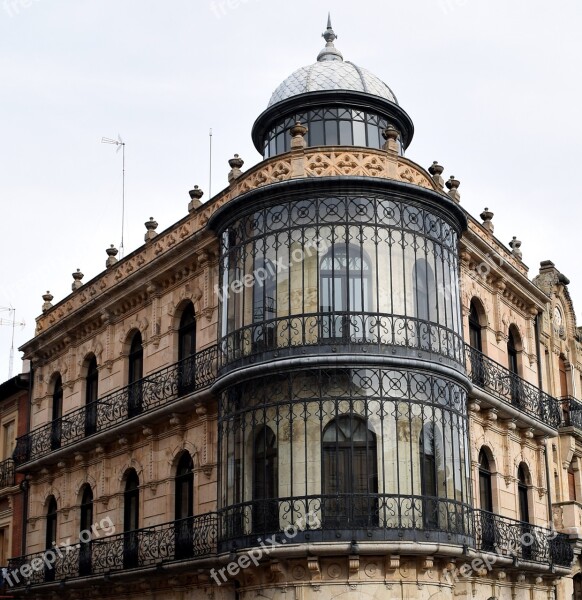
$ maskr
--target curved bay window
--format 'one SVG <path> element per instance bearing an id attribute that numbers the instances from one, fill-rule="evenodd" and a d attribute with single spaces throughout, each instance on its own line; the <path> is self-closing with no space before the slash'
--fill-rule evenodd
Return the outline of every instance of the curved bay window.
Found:
<path id="1" fill-rule="evenodd" d="M 54 450 L 60 448 L 61 444 L 62 424 L 61 420 L 63 407 L 63 390 L 62 379 L 60 375 L 55 378 L 52 399 L 52 412 L 51 416 L 52 420 L 51 427 L 51 449 Z"/>
<path id="2" fill-rule="evenodd" d="M 322 514 L 324 526 L 336 528 L 353 527 L 359 528 L 378 525 L 378 473 L 376 436 L 359 417 L 350 415 L 337 418 L 327 425 L 323 432 L 322 449 Z"/>
<path id="3" fill-rule="evenodd" d="M 383 133 L 389 123 L 387 119 L 377 113 L 345 107 L 317 109 L 293 114 L 272 127 L 264 137 L 264 158 L 268 158 L 291 150 L 291 129 L 298 121 L 309 129 L 305 137 L 308 146 L 354 146 L 381 149 L 384 145 L 385 141 Z M 400 154 L 404 153 L 400 144 Z"/>
<path id="4" fill-rule="evenodd" d="M 374 539 L 416 539 L 419 530 L 425 530 L 430 540 L 461 539 L 471 534 L 468 475 L 466 392 L 462 385 L 444 377 L 402 369 L 337 367 L 303 370 L 240 382 L 224 391 L 220 399 L 218 440 L 219 444 L 220 484 L 219 505 L 224 531 L 224 544 L 228 547 L 231 539 L 239 548 L 266 533 L 274 533 L 313 516 L 318 540 L 337 540 L 336 532 L 349 529 L 349 539 L 368 539 L 367 530 Z"/>
<path id="5" fill-rule="evenodd" d="M 490 462 L 484 449 L 481 449 L 479 455 L 479 481 L 478 485 L 479 489 L 480 507 L 481 511 L 487 511 L 481 513 L 482 545 L 483 550 L 488 551 L 495 551 L 495 522 L 493 512 L 493 499 Z"/>
<path id="6" fill-rule="evenodd" d="M 193 540 L 193 525 L 192 521 L 193 511 L 194 478 L 193 471 L 194 467 L 192 457 L 188 452 L 184 452 L 180 458 L 177 468 L 175 482 L 175 555 L 176 559 L 181 559 L 191 557 L 194 551 Z"/>
<path id="7" fill-rule="evenodd" d="M 195 387 L 196 365 L 195 352 L 196 354 L 196 321 L 193 303 L 188 303 L 181 316 L 178 334 L 178 358 L 180 366 L 179 371 L 179 384 L 178 395 L 184 395 L 192 391 Z"/>
<path id="8" fill-rule="evenodd" d="M 45 547 L 47 550 L 53 548 L 57 545 L 57 502 L 54 496 L 50 496 L 48 500 L 47 509 L 45 539 Z M 52 565 L 47 565 L 45 568 L 45 581 L 54 581 L 55 577 L 55 570 Z"/>
<path id="9" fill-rule="evenodd" d="M 91 528 L 93 524 L 93 494 L 90 485 L 86 484 L 83 489 L 80 510 L 80 533 L 79 537 L 80 541 L 79 570 L 81 575 L 91 575 L 91 553 L 92 555 L 91 537 L 93 534 Z"/>
<path id="10" fill-rule="evenodd" d="M 137 530 L 139 527 L 139 478 L 135 470 L 131 469 L 126 476 L 124 495 L 124 537 L 123 560 L 124 568 L 133 568 L 138 566 L 138 554 L 139 548 L 138 543 L 139 539 Z"/>
<path id="11" fill-rule="evenodd" d="M 96 432 L 97 428 L 97 410 L 98 388 L 98 370 L 96 358 L 93 356 L 89 361 L 87 369 L 87 374 L 85 384 L 85 435 L 90 435 Z"/>
<path id="12" fill-rule="evenodd" d="M 130 418 L 141 413 L 143 408 L 143 349 L 141 333 L 137 331 L 132 338 L 128 360 L 128 414 Z"/>
<path id="13" fill-rule="evenodd" d="M 278 530 L 279 526 L 278 493 L 278 471 L 277 438 L 270 427 L 263 426 L 255 437 L 253 459 L 253 532 L 258 533 L 264 533 Z"/>
<path id="14" fill-rule="evenodd" d="M 437 354 L 458 365 L 464 365 L 464 349 L 459 299 L 457 254 L 458 226 L 450 219 L 428 207 L 413 206 L 389 195 L 332 195 L 328 193 L 306 199 L 286 199 L 231 220 L 221 231 L 221 344 L 226 364 L 250 360 L 253 355 L 268 352 L 304 353 L 301 346 L 369 344 L 386 353 L 386 345 L 405 355 L 410 350 L 423 350 Z M 243 285 L 246 280 L 254 281 L 254 285 Z"/>

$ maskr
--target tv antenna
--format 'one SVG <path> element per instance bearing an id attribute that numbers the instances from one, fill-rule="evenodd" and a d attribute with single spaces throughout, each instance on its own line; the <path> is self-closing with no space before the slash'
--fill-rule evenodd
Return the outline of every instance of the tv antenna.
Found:
<path id="1" fill-rule="evenodd" d="M 23 321 L 16 323 L 16 309 L 11 306 L 9 307 L 0 307 L 0 312 L 7 312 L 11 313 L 12 318 L 6 319 L 0 318 L 0 326 L 9 326 L 12 328 L 11 339 L 11 346 L 9 360 L 9 371 L 8 378 L 11 379 L 12 378 L 14 355 L 14 343 L 15 329 L 17 325 L 22 328 L 25 326 L 25 322 Z"/>
<path id="2" fill-rule="evenodd" d="M 119 250 L 121 259 L 124 255 L 124 227 L 125 205 L 125 143 L 119 134 L 117 140 L 112 138 L 102 137 L 101 143 L 116 145 L 117 147 L 116 154 L 122 149 L 122 211 L 121 234 L 121 241 Z"/>

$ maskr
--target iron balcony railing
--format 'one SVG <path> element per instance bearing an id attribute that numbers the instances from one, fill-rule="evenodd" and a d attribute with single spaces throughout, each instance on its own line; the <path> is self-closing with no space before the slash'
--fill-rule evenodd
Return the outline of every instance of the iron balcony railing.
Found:
<path id="1" fill-rule="evenodd" d="M 15 476 L 14 461 L 10 458 L 0 462 L 0 489 L 14 486 L 16 482 L 15 481 Z"/>
<path id="2" fill-rule="evenodd" d="M 5 580 L 7 584 L 6 589 L 96 575 L 105 575 L 123 570 L 155 566 L 172 561 L 207 558 L 216 554 L 218 535 L 218 519 L 216 513 L 208 513 L 176 521 L 101 538 L 95 537 L 89 541 L 71 546 L 47 550 L 15 558 L 9 560 Z"/>
<path id="3" fill-rule="evenodd" d="M 563 419 L 563 425 L 575 427 L 582 430 L 582 403 L 573 397 L 569 396 L 565 396 L 560 399 L 562 405 Z"/>
<path id="4" fill-rule="evenodd" d="M 568 535 L 549 529 L 505 517 L 487 511 L 475 510 L 474 515 L 476 549 L 483 552 L 490 552 L 499 555 L 504 555 L 517 559 L 539 563 L 552 564 L 564 567 L 570 567 L 574 558 L 573 549 L 568 540 Z"/>
<path id="5" fill-rule="evenodd" d="M 209 386 L 215 381 L 217 370 L 217 347 L 213 346 L 184 359 L 177 363 L 149 375 L 121 389 L 69 413 L 18 438 L 14 458 L 16 466 L 45 456 L 58 449 L 69 446 L 89 436 L 106 430 L 116 425 L 167 404 L 178 398 Z"/>
<path id="6" fill-rule="evenodd" d="M 549 426 L 557 429 L 562 421 L 562 413 L 560 405 L 557 399 L 539 389 L 538 387 L 526 381 L 505 367 L 489 358 L 471 346 L 466 345 L 467 360 L 466 365 L 473 384 L 527 414 Z"/>
<path id="7" fill-rule="evenodd" d="M 358 494 L 297 498 L 286 513 L 281 511 L 278 500 L 267 500 L 239 506 L 218 513 L 210 513 L 101 538 L 96 537 L 86 542 L 9 559 L 5 581 L 8 589 L 94 576 L 106 577 L 117 572 L 163 565 L 177 561 L 209 559 L 209 563 L 226 549 L 258 547 L 265 533 L 274 534 L 275 541 L 282 542 L 286 532 L 292 529 L 294 542 L 303 540 L 313 543 L 324 539 L 323 533 L 331 531 L 333 540 L 345 539 L 352 540 L 354 532 L 361 532 L 366 540 L 378 540 L 373 531 L 381 533 L 383 539 L 401 542 L 407 529 L 423 531 L 416 541 L 432 541 L 426 533 L 438 531 L 458 533 L 468 536 L 462 543 L 480 552 L 488 552 L 518 560 L 567 568 L 571 566 L 574 555 L 567 535 L 548 529 L 483 511 L 471 509 L 454 502 L 439 498 L 371 495 L 365 497 Z M 348 537 L 338 537 L 338 532 L 350 529 Z M 251 526 L 252 536 L 245 535 L 244 530 Z"/>

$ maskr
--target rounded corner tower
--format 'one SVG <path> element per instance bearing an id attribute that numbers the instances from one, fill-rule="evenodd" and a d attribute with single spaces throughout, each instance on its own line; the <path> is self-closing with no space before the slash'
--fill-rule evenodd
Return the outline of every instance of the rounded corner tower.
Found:
<path id="1" fill-rule="evenodd" d="M 240 553 L 272 535 L 280 542 L 270 553 L 271 560 L 311 556 L 323 585 L 337 565 L 337 557 L 362 552 L 384 566 L 386 555 L 422 555 L 459 556 L 472 541 L 467 402 L 469 384 L 465 370 L 458 270 L 458 240 L 467 223 L 463 212 L 424 169 L 402 156 L 413 136 L 413 124 L 390 88 L 376 76 L 344 59 L 334 45 L 336 36 L 328 21 L 326 44 L 314 64 L 296 71 L 281 83 L 253 127 L 253 142 L 264 157 L 235 196 L 212 216 L 210 223 L 220 239 L 220 376 L 218 381 L 219 509 L 222 524 L 221 551 Z M 268 570 L 257 572 L 255 587 L 279 589 Z M 381 594 L 386 582 L 370 579 L 370 595 Z M 431 593 L 453 594 L 429 585 Z M 297 562 L 297 573 L 310 573 Z"/>

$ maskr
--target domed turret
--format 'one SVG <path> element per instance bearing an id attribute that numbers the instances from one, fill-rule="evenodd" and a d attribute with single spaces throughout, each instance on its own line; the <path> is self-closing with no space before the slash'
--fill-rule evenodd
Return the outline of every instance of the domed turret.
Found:
<path id="1" fill-rule="evenodd" d="M 291 138 L 290 130 L 298 120 L 309 128 L 307 142 L 309 146 L 359 146 L 379 148 L 383 145 L 382 133 L 389 124 L 399 130 L 402 152 L 409 145 L 413 134 L 413 125 L 411 119 L 399 105 L 394 93 L 387 84 L 369 71 L 343 59 L 343 55 L 335 46 L 336 35 L 328 18 L 327 28 L 323 35 L 326 45 L 320 52 L 315 63 L 296 70 L 279 85 L 272 95 L 267 108 L 258 118 L 253 128 L 253 140 L 258 151 L 266 158 L 289 151 Z"/>

